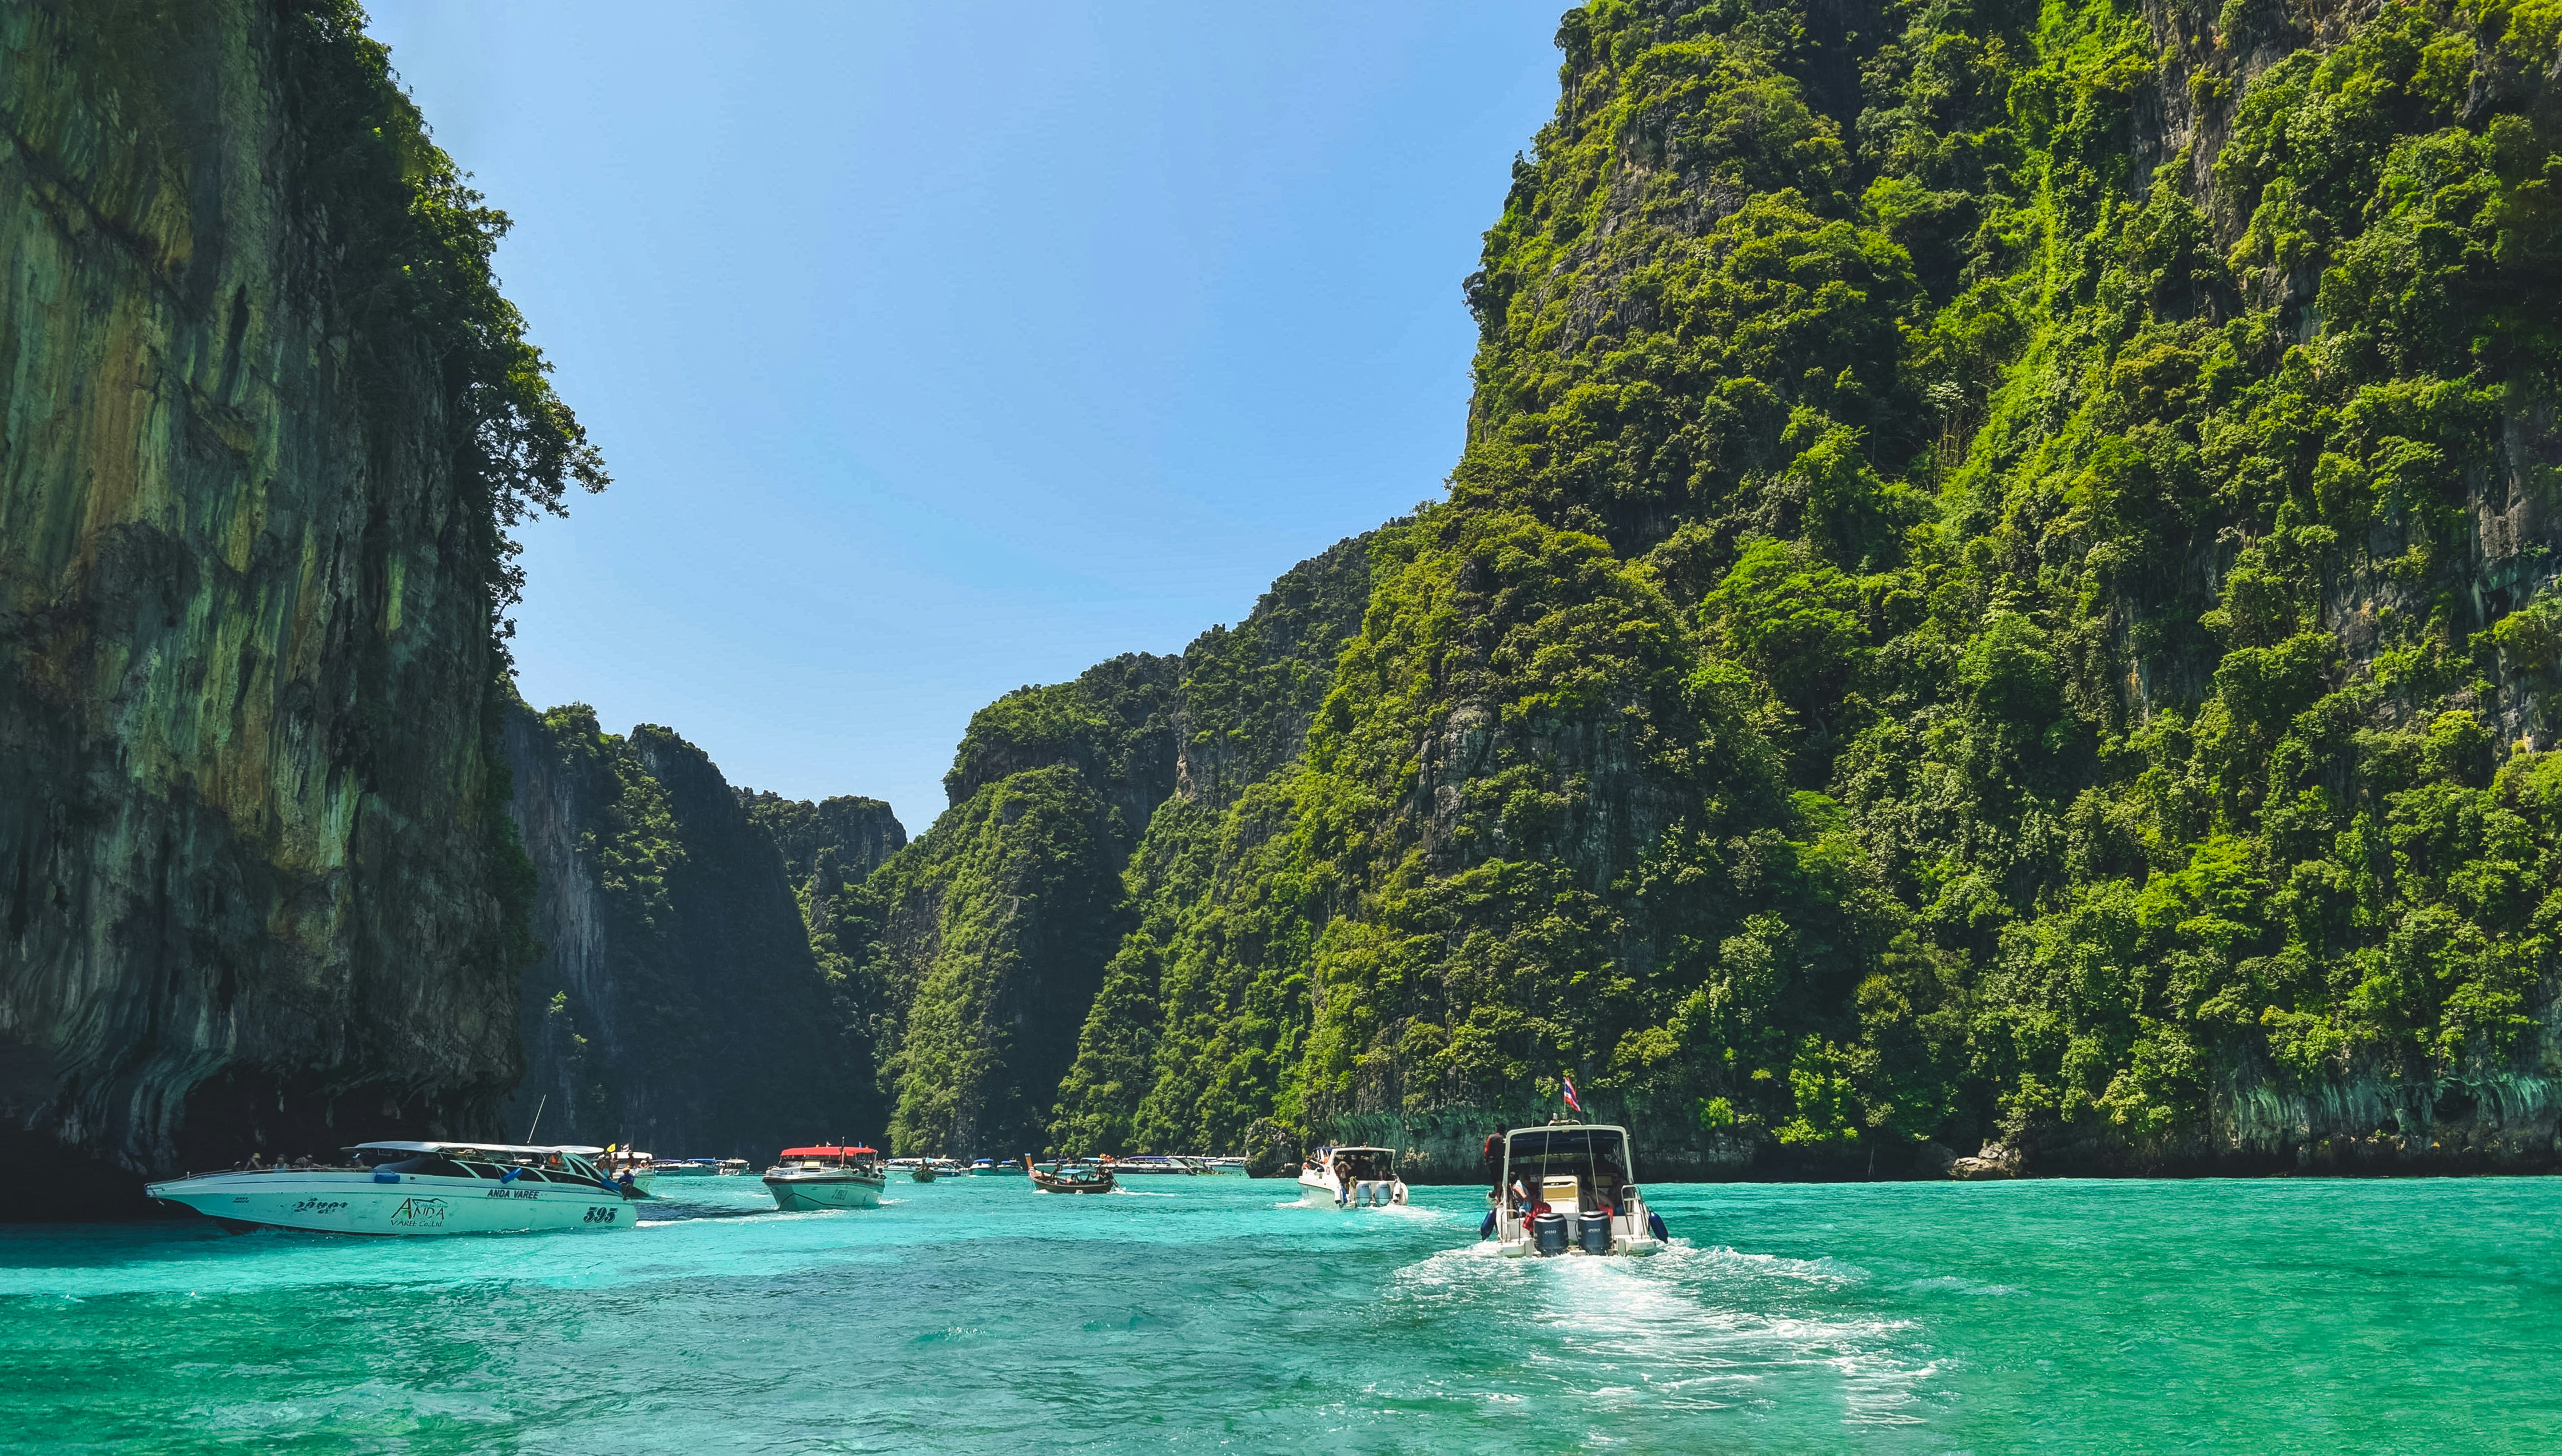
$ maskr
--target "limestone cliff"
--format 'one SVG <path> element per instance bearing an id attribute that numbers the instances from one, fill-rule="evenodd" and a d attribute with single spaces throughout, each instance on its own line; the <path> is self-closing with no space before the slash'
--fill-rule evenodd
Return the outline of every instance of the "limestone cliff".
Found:
<path id="1" fill-rule="evenodd" d="M 131 1195 L 134 1176 L 408 1132 L 483 1133 L 520 1066 L 513 1009 L 528 888 L 493 751 L 501 656 L 492 630 L 512 583 L 501 527 L 603 477 L 487 275 L 488 249 L 505 220 L 481 208 L 427 137 L 348 3 L 25 1 L 0 8 L 0 1154 L 30 1178 L 10 1216 Z"/>
<path id="2" fill-rule="evenodd" d="M 776 794 L 743 788 L 736 791 L 748 817 L 767 831 L 781 854 L 786 881 L 803 888 L 824 863 L 833 862 L 839 873 L 859 881 L 906 844 L 906 832 L 886 802 L 858 796 L 833 797 L 815 802 L 788 800 Z"/>
<path id="3" fill-rule="evenodd" d="M 533 924 L 542 955 L 523 977 L 520 1002 L 529 1072 L 505 1111 L 517 1137 L 535 1125 L 561 1140 L 638 1145 L 664 1156 L 770 1157 L 776 1147 L 824 1137 L 878 1134 L 868 1041 L 848 1035 L 850 992 L 818 961 L 769 819 L 787 806 L 734 791 L 700 750 L 668 730 L 642 724 L 626 737 L 602 733 L 591 710 L 577 704 L 539 715 L 519 705 L 508 714 L 505 739 L 515 792 L 512 809 L 537 874 Z M 862 809 L 878 802 L 835 800 L 836 812 L 790 805 L 807 834 L 794 847 L 814 856 L 857 855 L 903 835 L 894 819 Z M 824 841 L 831 828 L 851 833 L 842 845 Z"/>
<path id="4" fill-rule="evenodd" d="M 1911 1174 L 2552 1166 L 2562 1032 L 2562 353 L 2549 321 L 2562 310 L 2562 14 L 2531 5 L 2085 3 L 1597 0 L 1562 17 L 1558 106 L 1515 171 L 1465 295 L 1480 328 L 1467 440 L 1448 496 L 1368 543 L 1367 601 L 1286 756 L 1160 804 L 1126 871 L 1122 940 L 1099 983 L 1053 1131 L 1078 1147 L 1263 1147 L 1348 1134 L 1410 1148 L 1418 1177 L 1470 1177 L 1486 1130 L 1555 1112 L 1568 1072 L 1590 1110 L 1630 1121 L 1661 1176 L 1881 1177 Z M 1187 752 L 1219 743 L 1252 697 L 1187 727 Z"/>
<path id="5" fill-rule="evenodd" d="M 1100 1004 L 1120 1005 L 1141 995 L 1118 969 L 1137 916 L 1122 877 L 1171 812 L 1208 817 L 1291 763 L 1330 681 L 1334 649 L 1356 626 L 1369 581 L 1368 538 L 1354 538 L 1286 574 L 1235 629 L 1213 628 L 1177 658 L 1133 653 L 1096 666 L 1072 682 L 1020 689 L 975 715 L 946 782 L 954 805 L 929 832 L 885 864 L 862 888 L 863 976 L 882 1000 L 875 1023 L 898 1151 L 1006 1156 L 1075 1139 L 1057 1127 L 1063 1077 L 1075 1106 L 1119 1096 L 1123 1083 L 1084 1090 L 1131 1054 L 1080 1043 Z M 1132 1031 L 1106 1015 L 1113 1038 Z"/>

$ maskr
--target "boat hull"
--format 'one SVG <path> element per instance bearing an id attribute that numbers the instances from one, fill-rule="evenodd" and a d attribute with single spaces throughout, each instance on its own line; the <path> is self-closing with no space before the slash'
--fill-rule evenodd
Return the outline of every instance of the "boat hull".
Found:
<path id="1" fill-rule="evenodd" d="M 637 1212 L 619 1192 L 559 1183 L 496 1183 L 482 1179 L 401 1174 L 398 1182 L 379 1182 L 364 1172 L 316 1171 L 207 1175 L 145 1185 L 150 1197 L 208 1215 L 228 1227 L 269 1227 L 314 1232 L 403 1237 L 454 1234 L 607 1230 L 633 1227 Z"/>
<path id="2" fill-rule="evenodd" d="M 1407 1200 L 1407 1186 L 1400 1181 L 1375 1181 L 1357 1184 L 1353 1197 L 1345 1197 L 1333 1178 L 1303 1172 L 1298 1179 L 1302 1202 L 1309 1205 L 1350 1207 L 1378 1205 L 1382 1188 L 1387 1202 L 1402 1206 Z M 1363 1188 L 1370 1190 L 1365 1196 Z"/>
<path id="3" fill-rule="evenodd" d="M 1118 1183 L 1112 1175 L 1108 1174 L 1096 1180 L 1062 1180 L 1032 1170 L 1028 1175 L 1035 1190 L 1045 1193 L 1070 1194 L 1101 1194 L 1115 1191 Z"/>
<path id="4" fill-rule="evenodd" d="M 1646 1257 L 1662 1251 L 1667 1245 L 1654 1237 L 1642 1207 L 1616 1213 L 1610 1218 L 1610 1256 Z M 1561 1253 L 1541 1254 L 1529 1222 L 1508 1211 L 1499 1214 L 1493 1239 L 1503 1257 L 1546 1257 L 1594 1256 L 1571 1237 Z"/>
<path id="5" fill-rule="evenodd" d="M 838 1209 L 878 1207 L 885 1182 L 858 1178 L 778 1179 L 769 1176 L 764 1181 L 782 1211 L 822 1211 Z"/>

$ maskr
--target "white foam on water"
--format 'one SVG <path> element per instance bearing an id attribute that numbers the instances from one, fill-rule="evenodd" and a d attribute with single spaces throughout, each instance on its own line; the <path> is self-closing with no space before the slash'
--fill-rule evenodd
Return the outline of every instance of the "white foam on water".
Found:
<path id="1" fill-rule="evenodd" d="M 1919 1391 L 1940 1368 L 1918 1350 L 1916 1322 L 1825 1309 L 1870 1278 L 1866 1269 L 1828 1259 L 1805 1260 L 1677 1245 L 1651 1258 L 1571 1256 L 1505 1258 L 1493 1242 L 1481 1242 L 1431 1255 L 1396 1272 L 1386 1298 L 1419 1319 L 1494 1319 L 1529 1337 L 1528 1365 L 1559 1397 L 1589 1400 L 1609 1409 L 1702 1409 L 1820 1399 L 1836 1403 L 1846 1425 L 1898 1425 L 1918 1422 Z"/>
<path id="2" fill-rule="evenodd" d="M 1698 1246 L 1685 1239 L 1674 1239 L 1653 1260 L 1658 1266 L 1702 1277 L 1717 1277 L 1732 1272 L 1838 1288 L 1866 1282 L 1872 1277 L 1868 1269 L 1826 1256 L 1810 1260 L 1744 1252 L 1723 1245 Z"/>
<path id="3" fill-rule="evenodd" d="M 1906 1290 L 1916 1292 L 1956 1294 L 1998 1298 L 2017 1297 L 2027 1292 L 2017 1286 L 1975 1281 L 1956 1276 L 1936 1276 L 1910 1281 L 1902 1287 Z"/>

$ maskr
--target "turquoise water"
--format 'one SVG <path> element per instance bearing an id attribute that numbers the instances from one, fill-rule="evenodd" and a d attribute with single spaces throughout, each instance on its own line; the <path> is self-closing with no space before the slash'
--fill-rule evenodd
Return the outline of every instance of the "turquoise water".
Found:
<path id="1" fill-rule="evenodd" d="M 882 1210 L 781 1215 L 753 1180 L 671 1182 L 635 1232 L 375 1242 L 274 1232 L 227 1237 L 204 1222 L 0 1230 L 0 1445 L 39 1449 L 657 1452 L 1229 1448 L 1375 1451 L 2548 1451 L 2562 1448 L 2562 1180 L 1655 1186 L 1679 1247 L 1655 1259 L 1497 1260 L 1473 1253 L 1478 1190 L 1415 1189 L 1416 1207 L 1353 1213 L 1279 1205 L 1289 1184 L 1205 1178 L 1158 1180 L 1106 1198 L 1034 1195 L 1019 1178 L 894 1184 Z"/>

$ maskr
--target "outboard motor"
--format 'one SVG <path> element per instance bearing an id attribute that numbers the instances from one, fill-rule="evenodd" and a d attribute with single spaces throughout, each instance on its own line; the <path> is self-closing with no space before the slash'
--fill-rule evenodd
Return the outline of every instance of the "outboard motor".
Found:
<path id="1" fill-rule="evenodd" d="M 1534 1247 L 1541 1256 L 1561 1255 L 1567 1251 L 1568 1239 L 1566 1221 L 1562 1215 L 1552 1210 L 1540 1213 L 1533 1222 Z"/>
<path id="2" fill-rule="evenodd" d="M 1588 1254 L 1607 1255 L 1612 1251 L 1611 1218 L 1604 1212 L 1585 1213 L 1578 1221 L 1578 1240 L 1582 1251 Z"/>

